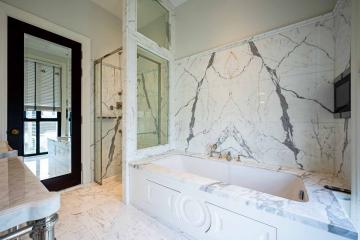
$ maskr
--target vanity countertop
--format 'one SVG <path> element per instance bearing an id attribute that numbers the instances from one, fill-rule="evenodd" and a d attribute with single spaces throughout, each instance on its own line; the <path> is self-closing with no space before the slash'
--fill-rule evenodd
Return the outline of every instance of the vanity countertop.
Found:
<path id="1" fill-rule="evenodd" d="M 37 177 L 25 166 L 20 158 L 15 157 L 13 158 L 4 158 L 0 159 L 0 232 L 4 231 L 8 229 L 26 222 L 41 219 L 49 216 L 57 212 L 60 207 L 60 193 L 50 192 L 45 188 Z"/>
<path id="2" fill-rule="evenodd" d="M 196 154 L 187 154 L 176 152 L 172 152 L 152 157 L 132 162 L 129 165 L 135 168 L 143 168 L 157 171 L 161 174 L 165 174 L 175 180 L 177 179 L 183 183 L 196 184 L 200 190 L 223 198 L 232 199 L 238 202 L 242 202 L 259 210 L 280 216 L 336 234 L 349 239 L 358 240 L 358 233 L 347 214 L 340 201 L 350 201 L 350 196 L 344 198 L 344 194 L 342 194 L 342 199 L 338 199 L 333 191 L 327 190 L 322 186 L 329 185 L 344 187 L 341 180 L 331 175 L 308 172 L 302 170 L 276 166 L 272 165 L 267 165 L 249 162 L 236 162 L 234 161 L 228 164 L 239 164 L 247 166 L 252 166 L 275 171 L 291 173 L 296 175 L 302 178 L 306 187 L 309 199 L 309 202 L 299 202 L 275 196 L 238 186 L 221 183 L 218 181 L 205 178 L 186 173 L 182 173 L 156 165 L 150 163 L 165 156 L 167 157 L 173 154 L 179 154 L 196 157 L 205 158 L 208 156 Z"/>

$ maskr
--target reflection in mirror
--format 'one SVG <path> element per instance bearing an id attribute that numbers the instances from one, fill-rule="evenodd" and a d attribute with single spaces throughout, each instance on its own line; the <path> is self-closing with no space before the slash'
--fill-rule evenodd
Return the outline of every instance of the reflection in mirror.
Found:
<path id="1" fill-rule="evenodd" d="M 154 41 L 161 47 L 169 49 L 170 41 L 170 34 L 169 15 L 169 11 L 156 0 L 137 0 L 137 31 L 142 34 Z"/>
<path id="2" fill-rule="evenodd" d="M 42 180 L 71 173 L 71 49 L 27 34 L 24 37 L 24 143 L 24 163 L 29 167 L 32 172 Z"/>
<path id="3" fill-rule="evenodd" d="M 138 48 L 137 61 L 137 148 L 140 149 L 160 145 L 168 144 L 168 112 L 169 66 L 168 61 L 157 56 L 141 48 Z"/>

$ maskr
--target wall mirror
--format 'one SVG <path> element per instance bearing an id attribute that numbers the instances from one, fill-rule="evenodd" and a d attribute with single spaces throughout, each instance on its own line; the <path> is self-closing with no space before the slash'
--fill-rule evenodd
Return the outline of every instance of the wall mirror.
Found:
<path id="1" fill-rule="evenodd" d="M 163 145 L 168 143 L 168 120 L 169 106 L 168 102 L 169 88 L 169 62 L 166 60 L 144 49 L 139 47 L 137 51 L 137 148 L 140 149 L 151 147 L 159 145 Z"/>
<path id="2" fill-rule="evenodd" d="M 81 180 L 81 56 L 81 44 L 71 40 L 9 17 L 8 22 L 8 133 L 8 140 L 11 146 L 18 150 L 20 156 L 24 156 L 24 163 L 44 184 L 50 190 L 59 190 L 79 184 Z"/>

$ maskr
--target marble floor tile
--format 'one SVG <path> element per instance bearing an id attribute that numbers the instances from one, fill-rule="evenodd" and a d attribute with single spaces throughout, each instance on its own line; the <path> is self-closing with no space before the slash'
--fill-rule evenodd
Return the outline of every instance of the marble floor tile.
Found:
<path id="1" fill-rule="evenodd" d="M 55 231 L 57 240 L 121 240 L 188 240 L 183 235 L 163 225 L 157 221 L 131 206 L 126 205 L 121 202 L 121 185 L 120 180 L 116 177 L 105 179 L 102 186 L 93 183 L 74 189 L 66 191 L 61 194 L 61 208 L 59 212 L 59 220 L 57 223 Z"/>
<path id="2" fill-rule="evenodd" d="M 28 157 L 24 157 L 24 162 L 25 164 L 31 171 L 35 175 L 41 180 L 63 175 L 67 174 L 71 171 L 70 167 L 71 161 L 68 160 L 71 160 L 64 157 L 58 156 L 56 159 L 54 156 L 47 154 L 43 154 L 45 155 L 40 155 Z"/>

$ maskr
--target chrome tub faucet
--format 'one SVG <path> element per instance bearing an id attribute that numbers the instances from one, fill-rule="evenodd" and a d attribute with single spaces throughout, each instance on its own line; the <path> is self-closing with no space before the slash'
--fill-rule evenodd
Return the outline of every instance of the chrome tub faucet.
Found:
<path id="1" fill-rule="evenodd" d="M 226 159 L 227 161 L 231 161 L 233 158 L 230 151 L 228 151 L 226 155 Z"/>
<path id="2" fill-rule="evenodd" d="M 215 150 L 219 147 L 218 146 L 217 144 L 214 144 L 210 145 L 210 148 L 209 157 L 215 157 L 214 154 L 214 153 L 217 154 L 219 159 L 223 158 L 222 157 L 222 155 L 221 151 L 217 151 Z"/>
<path id="3" fill-rule="evenodd" d="M 212 157 L 214 156 L 214 153 L 216 153 L 216 150 L 218 146 L 216 145 L 218 144 L 212 144 L 210 147 L 210 151 L 209 156 Z"/>

